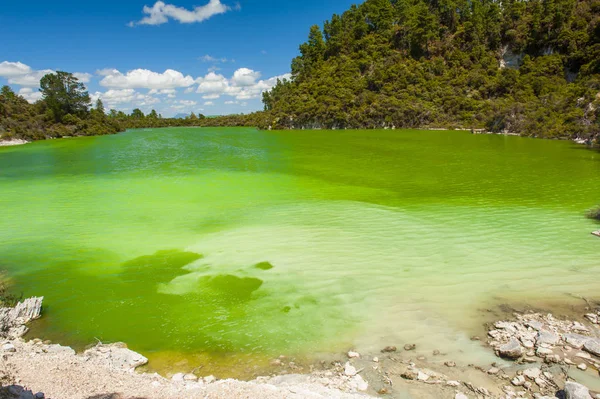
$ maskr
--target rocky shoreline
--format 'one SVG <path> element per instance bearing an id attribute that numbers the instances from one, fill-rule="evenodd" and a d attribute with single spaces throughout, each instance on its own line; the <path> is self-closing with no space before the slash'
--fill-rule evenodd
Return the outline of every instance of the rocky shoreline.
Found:
<path id="1" fill-rule="evenodd" d="M 11 146 L 28 144 L 29 142 L 25 140 L 19 139 L 10 139 L 6 140 L 0 139 L 0 147 L 5 146 Z"/>
<path id="2" fill-rule="evenodd" d="M 103 399 L 150 398 L 154 399 L 187 398 L 322 398 L 363 399 L 371 397 L 402 398 L 465 398 L 600 399 L 600 310 L 588 306 L 588 312 L 578 320 L 571 320 L 540 312 L 513 313 L 511 318 L 494 322 L 487 326 L 487 339 L 471 338 L 495 351 L 499 361 L 490 365 L 459 365 L 439 350 L 434 350 L 429 358 L 417 354 L 415 345 L 407 344 L 400 348 L 389 346 L 377 353 L 363 354 L 351 350 L 329 362 L 323 361 L 310 368 L 310 374 L 290 374 L 295 368 L 292 360 L 283 356 L 272 361 L 272 365 L 282 371 L 269 376 L 257 378 L 253 381 L 219 380 L 212 376 L 200 377 L 192 372 L 178 374 L 165 378 L 155 373 L 138 373 L 135 369 L 149 362 L 144 356 L 132 351 L 123 343 L 104 344 L 99 342 L 78 355 L 72 348 L 37 339 L 23 340 L 27 330 L 26 324 L 41 316 L 43 298 L 30 298 L 11 308 L 0 308 L 0 399 Z"/>

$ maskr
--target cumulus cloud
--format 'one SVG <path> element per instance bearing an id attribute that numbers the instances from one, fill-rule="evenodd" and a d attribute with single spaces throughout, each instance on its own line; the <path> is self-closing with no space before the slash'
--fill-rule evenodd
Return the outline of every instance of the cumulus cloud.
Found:
<path id="1" fill-rule="evenodd" d="M 231 81 L 234 86 L 245 87 L 252 86 L 256 84 L 256 80 L 260 78 L 261 75 L 260 72 L 254 71 L 250 69 L 246 68 L 241 68 L 235 71 Z"/>
<path id="2" fill-rule="evenodd" d="M 55 71 L 50 69 L 36 70 L 33 69 L 29 66 L 20 62 L 14 62 L 4 61 L 0 63 L 0 77 L 7 79 L 9 84 L 31 87 L 39 87 L 40 80 L 45 74 L 55 73 Z M 77 72 L 72 74 L 83 83 L 88 83 L 93 75 L 86 73 Z"/>
<path id="3" fill-rule="evenodd" d="M 204 102 L 204 105 L 207 106 L 213 106 L 214 104 L 215 103 L 211 101 L 208 101 Z"/>
<path id="4" fill-rule="evenodd" d="M 136 25 L 159 25 L 167 23 L 170 19 L 175 20 L 181 23 L 195 23 L 202 22 L 216 15 L 225 13 L 231 9 L 219 0 L 210 0 L 206 5 L 196 7 L 192 10 L 190 10 L 170 4 L 166 4 L 162 1 L 157 1 L 152 7 L 144 6 L 143 13 L 147 15 L 138 22 L 130 22 L 128 26 L 132 27 Z"/>
<path id="5" fill-rule="evenodd" d="M 181 72 L 169 69 L 162 73 L 155 72 L 145 69 L 135 69 L 124 74 L 115 69 L 106 69 L 97 71 L 97 75 L 104 76 L 99 85 L 110 88 L 117 88 L 121 89 L 128 88 L 167 89 L 172 89 L 180 87 L 188 87 L 194 84 L 195 80 L 190 76 L 184 76 Z"/>
<path id="6" fill-rule="evenodd" d="M 39 91 L 35 91 L 31 88 L 27 87 L 25 88 L 21 88 L 18 92 L 18 94 L 25 98 L 29 103 L 34 103 L 42 98 L 42 93 Z"/>
<path id="7" fill-rule="evenodd" d="M 138 107 L 145 107 L 162 102 L 159 99 L 149 94 L 140 93 L 133 89 L 111 89 L 105 92 L 96 92 L 90 95 L 93 102 L 95 102 L 98 98 L 102 100 L 108 108 L 120 108 L 120 105 L 126 104 Z"/>
<path id="8" fill-rule="evenodd" d="M 291 79 L 291 74 L 287 74 L 273 77 L 265 80 L 259 80 L 261 73 L 247 68 L 240 68 L 234 72 L 233 76 L 229 79 L 222 75 L 211 72 L 204 77 L 196 80 L 199 85 L 196 92 L 202 94 L 204 99 L 216 99 L 223 95 L 234 97 L 238 100 L 247 100 L 261 97 L 263 92 L 270 90 L 276 85 L 278 79 Z"/>

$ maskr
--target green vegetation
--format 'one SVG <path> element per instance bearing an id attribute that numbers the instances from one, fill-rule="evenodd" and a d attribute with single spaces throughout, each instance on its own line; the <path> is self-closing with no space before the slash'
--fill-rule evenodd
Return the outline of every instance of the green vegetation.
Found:
<path id="1" fill-rule="evenodd" d="M 366 0 L 363 4 L 352 7 L 341 15 L 335 15 L 321 27 L 315 25 L 310 28 L 308 41 L 299 46 L 300 55 L 291 62 L 292 79 L 278 82 L 274 89 L 263 94 L 264 111 L 246 115 L 234 115 L 211 118 L 193 114 L 183 119 L 163 118 L 154 110 L 147 115 L 137 108 L 129 115 L 112 109 L 106 116 L 101 101 L 90 111 L 90 98 L 84 87 L 73 75 L 63 72 L 44 76 L 40 84 L 43 98 L 35 104 L 29 104 L 5 86 L 0 95 L 0 137 L 34 139 L 78 135 L 109 134 L 128 128 L 191 126 L 256 126 L 263 129 L 424 127 L 482 129 L 494 132 L 512 132 L 535 137 L 576 138 L 592 143 L 600 141 L 600 0 L 509 0 L 502 2 L 487 0 Z"/>
<path id="2" fill-rule="evenodd" d="M 505 2 L 485 0 L 368 0 L 325 23 L 322 30 L 317 26 L 311 27 L 308 41 L 300 46 L 301 55 L 292 61 L 293 80 L 279 83 L 271 92 L 264 94 L 264 103 L 272 128 L 347 128 L 416 127 L 483 128 L 496 132 L 508 131 L 533 136 L 594 138 L 600 134 L 600 0 L 509 0 Z"/>
<path id="3" fill-rule="evenodd" d="M 591 219 L 599 220 L 600 222 L 600 206 L 596 207 L 596 208 L 589 210 L 586 216 Z"/>
<path id="4" fill-rule="evenodd" d="M 23 97 L 18 95 L 8 86 L 4 86 L 0 91 L 0 139 L 18 139 L 33 140 L 73 136 L 112 134 L 123 129 L 120 125 L 106 116 L 101 101 L 97 102 L 96 109 L 90 110 L 90 98 L 83 84 L 78 81 L 72 74 L 60 71 L 54 74 L 45 75 L 40 82 L 42 99 L 33 104 L 29 104 Z"/>

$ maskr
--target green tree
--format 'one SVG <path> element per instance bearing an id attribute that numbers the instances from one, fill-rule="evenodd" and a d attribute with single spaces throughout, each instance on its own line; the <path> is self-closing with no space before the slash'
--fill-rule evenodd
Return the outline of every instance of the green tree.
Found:
<path id="1" fill-rule="evenodd" d="M 45 75 L 40 82 L 40 90 L 42 93 L 42 98 L 55 122 L 60 122 L 65 115 L 69 114 L 76 115 L 81 117 L 88 113 L 90 102 L 90 97 L 83 83 L 79 82 L 73 74 L 61 71 Z"/>

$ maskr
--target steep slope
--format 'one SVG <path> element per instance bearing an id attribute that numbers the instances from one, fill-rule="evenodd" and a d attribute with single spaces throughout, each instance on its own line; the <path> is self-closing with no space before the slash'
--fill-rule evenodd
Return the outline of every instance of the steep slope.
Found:
<path id="1" fill-rule="evenodd" d="M 292 61 L 293 80 L 281 82 L 263 98 L 268 117 L 264 121 L 274 128 L 322 127 L 326 128 L 441 127 L 485 128 L 495 132 L 506 131 L 545 137 L 595 137 L 600 131 L 600 0 L 510 0 L 501 2 L 489 0 L 368 0 L 325 22 L 323 29 L 317 26 L 311 27 L 308 41 L 300 46 L 301 55 Z"/>

